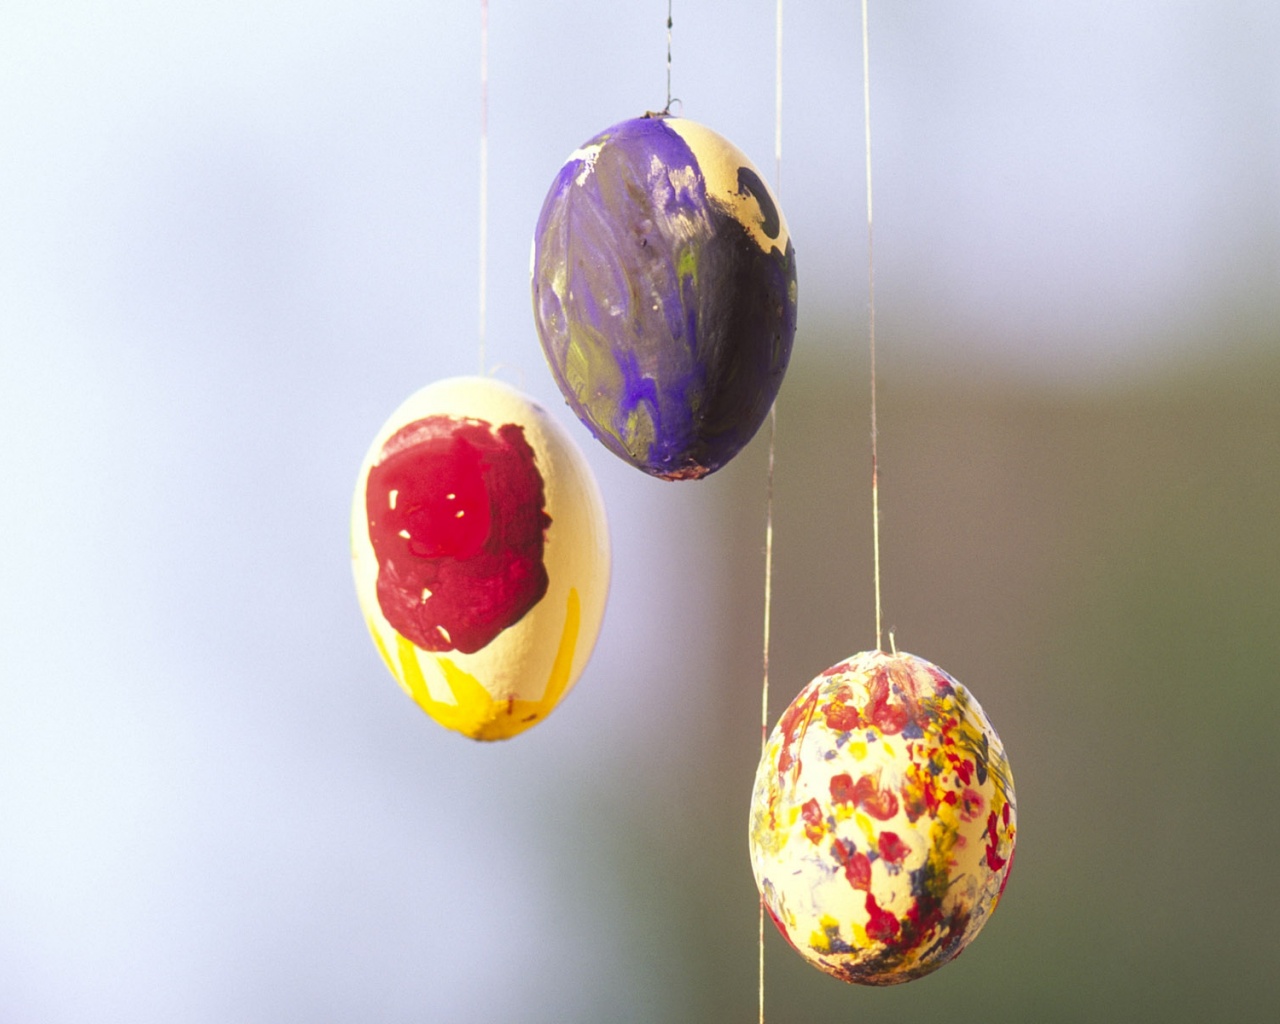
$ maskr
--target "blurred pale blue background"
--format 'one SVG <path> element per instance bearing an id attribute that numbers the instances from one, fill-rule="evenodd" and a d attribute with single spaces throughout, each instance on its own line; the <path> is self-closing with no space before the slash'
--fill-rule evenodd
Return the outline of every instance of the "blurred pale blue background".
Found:
<path id="1" fill-rule="evenodd" d="M 416 710 L 382 669 L 357 614 L 346 554 L 350 488 L 369 437 L 411 389 L 477 367 L 479 3 L 3 0 L 0 35 L 0 1021 L 722 1021 L 755 1019 L 755 901 L 745 849 L 746 809 L 758 746 L 764 439 L 706 482 L 675 486 L 641 477 L 576 431 L 606 492 L 616 553 L 610 611 L 589 673 L 553 719 L 509 744 L 478 746 L 443 731 Z M 770 1020 L 891 1019 L 927 1012 L 958 1020 L 1270 1020 L 1277 996 L 1277 660 L 1280 656 L 1280 9 L 1275 3 L 919 2 L 871 4 L 886 603 L 901 646 L 945 666 L 977 693 L 1006 740 L 1020 788 L 1020 858 L 1003 905 L 973 949 L 938 975 L 899 991 L 856 991 L 807 969 L 770 934 Z M 778 528 L 773 715 L 821 668 L 871 645 L 861 38 L 855 4 L 788 0 L 785 27 L 782 199 L 800 259 L 800 334 L 779 409 Z M 562 412 L 532 331 L 527 281 L 530 232 L 546 187 L 566 154 L 598 130 L 665 101 L 665 2 L 491 2 L 489 364 Z M 735 141 L 773 179 L 774 2 L 675 2 L 673 90 L 684 111 Z"/>

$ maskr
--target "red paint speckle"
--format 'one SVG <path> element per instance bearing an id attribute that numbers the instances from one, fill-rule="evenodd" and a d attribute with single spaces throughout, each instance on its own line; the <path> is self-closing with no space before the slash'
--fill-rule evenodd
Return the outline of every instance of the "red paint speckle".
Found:
<path id="1" fill-rule="evenodd" d="M 783 746 L 780 751 L 778 761 L 778 771 L 780 780 L 791 767 L 794 760 L 789 746 Z"/>
<path id="2" fill-rule="evenodd" d="M 802 766 L 796 759 L 792 752 L 804 732 L 817 704 L 818 694 L 817 689 L 812 686 L 803 692 L 803 697 L 789 705 L 779 722 L 779 729 L 781 733 L 781 747 L 778 760 L 778 776 L 780 784 L 784 777 L 794 766 L 797 780 Z"/>
<path id="3" fill-rule="evenodd" d="M 943 921 L 942 902 L 937 894 L 926 889 L 920 894 L 906 913 L 902 933 L 899 940 L 899 947 L 904 950 L 915 949 L 924 942 Z"/>
<path id="4" fill-rule="evenodd" d="M 829 788 L 832 800 L 837 804 L 849 804 L 854 802 L 856 798 L 853 781 L 849 773 L 841 773 L 832 777 L 829 784 Z"/>
<path id="5" fill-rule="evenodd" d="M 1011 849 L 1007 864 L 997 897 L 997 901 L 1002 897 L 1012 871 L 1012 867 L 1016 857 L 1016 847 Z"/>
<path id="6" fill-rule="evenodd" d="M 825 721 L 828 727 L 834 732 L 846 732 L 862 727 L 865 723 L 858 709 L 853 706 L 833 701 L 824 706 Z"/>
<path id="7" fill-rule="evenodd" d="M 849 703 L 854 698 L 851 688 L 846 685 L 839 685 L 830 700 L 823 708 L 826 724 L 832 731 L 845 732 L 862 727 L 866 724 L 858 708 Z"/>
<path id="8" fill-rule="evenodd" d="M 935 667 L 930 667 L 928 671 L 933 680 L 936 693 L 942 695 L 950 695 L 954 693 L 954 688 L 952 682 L 949 677 L 939 669 Z"/>
<path id="9" fill-rule="evenodd" d="M 864 854 L 855 850 L 851 845 L 837 838 L 832 844 L 832 852 L 838 862 L 844 869 L 846 877 L 852 888 L 869 892 L 871 867 L 869 858 Z"/>
<path id="10" fill-rule="evenodd" d="M 902 703 L 889 703 L 890 689 L 888 672 L 882 667 L 876 671 L 870 690 L 871 701 L 867 710 L 867 715 L 873 725 L 886 735 L 894 735 L 902 731 L 910 718 L 909 709 Z"/>
<path id="11" fill-rule="evenodd" d="M 779 932 L 792 947 L 803 954 L 803 952 L 795 943 L 786 927 L 770 905 L 765 901 L 765 908 L 769 917 Z"/>
<path id="12" fill-rule="evenodd" d="M 999 840 L 997 826 L 997 813 L 993 811 L 988 815 L 987 826 L 988 841 L 986 847 L 986 861 L 991 870 L 998 871 L 1005 866 L 1007 859 L 998 855 L 998 848 Z"/>
<path id="13" fill-rule="evenodd" d="M 817 700 L 817 690 L 810 689 L 805 694 L 803 699 L 790 705 L 784 713 L 779 724 L 783 734 L 785 744 L 790 745 L 796 738 L 797 731 L 802 721 L 810 715 Z"/>
<path id="14" fill-rule="evenodd" d="M 903 808 L 910 822 L 914 822 L 927 813 L 930 817 L 937 814 L 940 799 L 937 788 L 932 781 L 934 777 L 927 764 L 913 763 L 907 768 L 908 782 L 902 789 Z"/>
<path id="15" fill-rule="evenodd" d="M 869 815 L 883 821 L 895 816 L 898 810 L 898 799 L 891 790 L 878 788 L 878 780 L 870 775 L 863 775 L 854 786 L 853 795 L 855 800 Z"/>
<path id="16" fill-rule="evenodd" d="M 974 771 L 974 763 L 953 753 L 948 751 L 945 756 L 955 771 L 957 776 L 962 784 L 967 786 L 971 784 Z"/>
<path id="17" fill-rule="evenodd" d="M 825 831 L 825 824 L 821 808 L 816 799 L 811 799 L 802 805 L 801 814 L 805 824 L 805 835 L 815 844 L 820 841 Z"/>
<path id="18" fill-rule="evenodd" d="M 880 834 L 878 841 L 878 847 L 880 854 L 887 862 L 900 865 L 910 851 L 908 846 L 903 842 L 897 834 L 891 831 L 885 831 Z"/>
<path id="19" fill-rule="evenodd" d="M 964 821 L 974 821 L 980 816 L 985 807 L 985 801 L 980 793 L 972 789 L 965 789 L 962 795 L 959 806 L 959 813 Z"/>
<path id="20" fill-rule="evenodd" d="M 369 537 L 378 562 L 377 595 L 382 613 L 396 631 L 424 650 L 474 653 L 489 644 L 500 632 L 519 621 L 545 595 L 548 581 L 543 559 L 545 532 L 551 522 L 546 512 L 543 480 L 521 426 L 513 423 L 495 427 L 478 419 L 430 416 L 404 426 L 387 441 L 367 480 L 366 497 Z"/>
<path id="21" fill-rule="evenodd" d="M 899 930 L 900 924 L 896 916 L 890 912 L 880 908 L 873 894 L 868 891 L 866 899 L 866 907 L 869 917 L 866 927 L 867 936 L 874 941 L 885 942 L 892 940 Z"/>

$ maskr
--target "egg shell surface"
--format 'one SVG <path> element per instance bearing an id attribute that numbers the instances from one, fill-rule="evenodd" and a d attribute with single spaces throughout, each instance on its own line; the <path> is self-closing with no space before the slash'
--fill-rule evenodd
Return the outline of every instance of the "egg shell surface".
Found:
<path id="1" fill-rule="evenodd" d="M 652 117 L 624 121 L 593 137 L 570 156 L 551 185 L 536 225 L 531 264 L 534 319 L 551 370 L 570 407 L 598 440 L 620 457 L 649 474 L 667 479 L 697 479 L 723 466 L 754 436 L 775 399 L 788 364 L 796 326 L 796 258 L 782 211 L 752 162 L 728 140 L 699 124 L 682 118 Z"/>
<path id="2" fill-rule="evenodd" d="M 1016 810 L 1013 782 L 1003 745 L 975 698 L 945 671 L 911 654 L 860 653 L 817 676 L 791 703 L 768 739 L 756 776 L 750 818 L 750 852 L 755 879 L 775 924 L 796 950 L 813 965 L 848 982 L 888 986 L 925 976 L 959 954 L 983 927 L 1002 894 L 1014 857 Z"/>
<path id="3" fill-rule="evenodd" d="M 596 641 L 604 613 L 610 574 L 610 546 L 602 496 L 580 448 L 544 408 L 511 386 L 489 378 L 461 377 L 437 381 L 414 394 L 397 409 L 377 434 L 359 471 L 352 511 L 352 559 L 358 601 L 376 647 L 399 685 L 439 724 L 475 739 L 496 740 L 516 735 L 549 715 L 580 677 Z"/>

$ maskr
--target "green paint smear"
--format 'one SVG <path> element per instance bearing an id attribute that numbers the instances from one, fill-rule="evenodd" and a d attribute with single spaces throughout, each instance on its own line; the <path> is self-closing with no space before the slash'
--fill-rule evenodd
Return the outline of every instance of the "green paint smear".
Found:
<path id="1" fill-rule="evenodd" d="M 697 257 L 694 247 L 685 247 L 681 252 L 676 268 L 678 277 L 682 280 L 690 279 L 697 285 Z"/>

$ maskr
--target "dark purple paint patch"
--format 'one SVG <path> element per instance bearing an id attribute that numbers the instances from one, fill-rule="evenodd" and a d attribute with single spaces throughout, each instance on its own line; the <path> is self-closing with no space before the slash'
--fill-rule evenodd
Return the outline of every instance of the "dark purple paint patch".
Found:
<path id="1" fill-rule="evenodd" d="M 377 595 L 381 611 L 395 630 L 424 650 L 474 653 L 489 644 L 500 632 L 519 621 L 546 593 L 548 580 L 543 558 L 545 531 L 552 521 L 545 511 L 544 483 L 521 425 L 493 426 L 479 419 L 430 416 L 404 426 L 387 441 L 367 480 L 366 503 L 369 535 L 378 564 Z"/>

